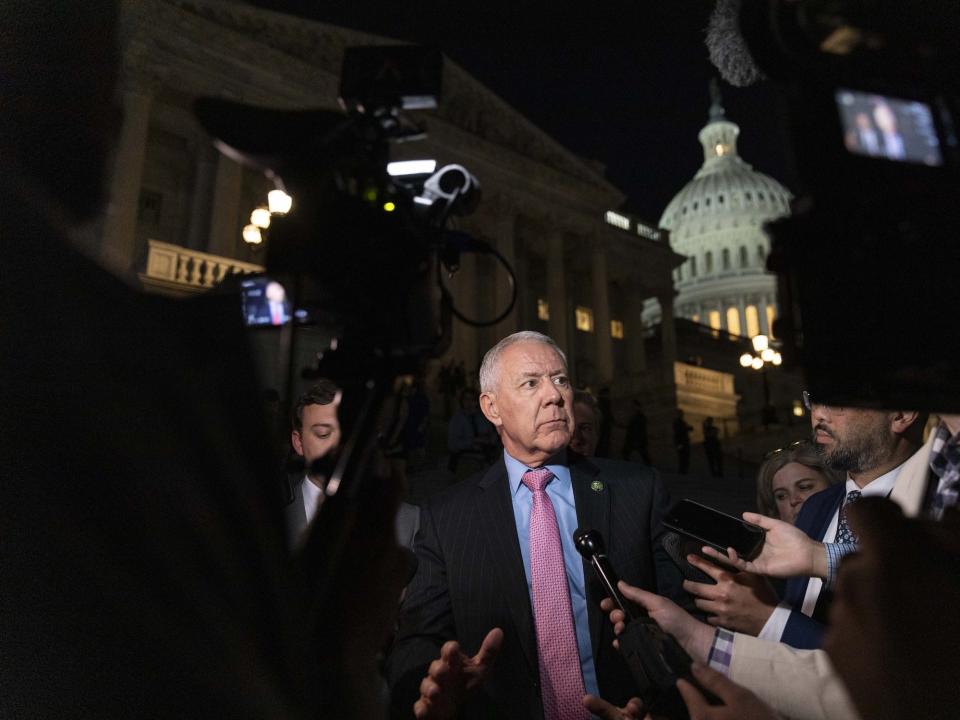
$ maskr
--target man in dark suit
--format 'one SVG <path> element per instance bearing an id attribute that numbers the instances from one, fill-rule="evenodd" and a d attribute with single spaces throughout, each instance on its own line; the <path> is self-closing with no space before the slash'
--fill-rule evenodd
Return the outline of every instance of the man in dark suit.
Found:
<path id="1" fill-rule="evenodd" d="M 319 378 L 297 401 L 292 414 L 291 446 L 296 455 L 303 459 L 302 471 L 288 478 L 290 491 L 285 508 L 286 526 L 290 548 L 298 548 L 305 539 L 306 532 L 323 502 L 326 484 L 336 462 L 343 436 L 339 416 L 342 390 L 329 378 Z M 415 536 L 419 526 L 419 507 L 402 501 L 398 508 L 395 526 L 397 543 L 404 548 L 412 549 Z"/>
<path id="2" fill-rule="evenodd" d="M 829 466 L 846 473 L 846 480 L 807 498 L 796 520 L 796 526 L 817 542 L 845 542 L 852 539 L 846 520 L 846 507 L 861 497 L 873 496 L 886 497 L 892 490 L 901 467 L 919 447 L 919 433 L 923 425 L 916 412 L 868 410 L 836 407 L 808 400 L 817 448 Z M 832 593 L 822 591 L 822 584 L 817 578 L 793 577 L 787 581 L 782 602 L 759 636 L 776 639 L 774 633 L 781 628 L 779 639 L 793 647 L 811 649 L 820 648 Z"/>
<path id="3" fill-rule="evenodd" d="M 891 411 L 837 407 L 811 400 L 805 392 L 817 449 L 827 465 L 846 474 L 846 482 L 836 484 L 808 498 L 796 519 L 796 527 L 818 543 L 849 542 L 850 538 L 845 518 L 847 505 L 863 496 L 889 496 L 901 467 L 917 448 L 923 423 L 915 412 Z M 696 605 L 712 615 L 711 621 L 728 629 L 782 642 L 800 649 L 820 648 L 831 597 L 820 579 L 803 576 L 791 577 L 786 584 L 782 601 L 775 608 L 771 599 L 758 589 L 759 577 L 750 573 L 726 573 L 694 559 L 694 564 L 712 576 L 717 584 L 686 583 L 686 589 L 699 598 Z"/>
<path id="4" fill-rule="evenodd" d="M 606 538 L 610 560 L 625 579 L 678 596 L 680 575 L 659 544 L 660 518 L 669 500 L 655 473 L 635 464 L 583 458 L 566 449 L 573 431 L 572 392 L 564 355 L 546 335 L 523 331 L 505 338 L 486 354 L 480 372 L 482 412 L 499 431 L 505 455 L 482 475 L 468 479 L 425 504 L 417 544 L 419 568 L 402 609 L 399 635 L 386 663 L 394 710 L 398 716 L 438 717 L 587 718 L 583 694 L 599 695 L 624 706 L 635 688 L 625 664 L 611 645 L 613 636 L 598 607 L 603 591 L 573 546 L 572 533 L 578 527 L 596 529 Z M 590 699 L 590 708 L 599 710 L 598 700 Z"/>

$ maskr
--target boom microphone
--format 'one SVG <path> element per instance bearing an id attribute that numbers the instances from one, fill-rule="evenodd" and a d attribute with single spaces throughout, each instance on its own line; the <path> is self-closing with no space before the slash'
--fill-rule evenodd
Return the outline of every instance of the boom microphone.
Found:
<path id="1" fill-rule="evenodd" d="M 711 62 L 719 71 L 723 79 L 733 86 L 744 87 L 765 79 L 764 75 L 755 62 L 748 48 L 740 27 L 740 17 L 741 0 L 717 0 L 706 30 L 706 44 Z"/>

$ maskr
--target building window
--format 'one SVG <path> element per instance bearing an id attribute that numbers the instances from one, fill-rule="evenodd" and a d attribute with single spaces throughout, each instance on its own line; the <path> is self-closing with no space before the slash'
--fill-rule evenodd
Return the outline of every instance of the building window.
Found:
<path id="1" fill-rule="evenodd" d="M 722 270 L 730 270 L 730 253 L 728 248 L 723 248 L 721 258 L 722 256 Z"/>
<path id="2" fill-rule="evenodd" d="M 746 307 L 745 312 L 747 336 L 752 338 L 753 337 L 760 334 L 759 314 L 756 305 L 750 305 Z"/>
<path id="3" fill-rule="evenodd" d="M 748 253 L 748 249 L 744 246 L 740 246 L 739 251 L 739 260 L 741 268 L 745 268 L 749 265 Z"/>
<path id="4" fill-rule="evenodd" d="M 576 324 L 578 330 L 586 332 L 593 332 L 593 315 L 591 309 L 581 306 L 577 306 L 575 310 Z"/>
<path id="5" fill-rule="evenodd" d="M 767 305 L 766 310 L 768 330 L 768 334 L 771 338 L 774 337 L 773 328 L 773 324 L 776 317 L 776 313 L 775 309 L 773 305 Z"/>
<path id="6" fill-rule="evenodd" d="M 616 320 L 610 320 L 610 332 L 612 338 L 622 340 L 624 337 L 624 327 L 622 321 Z"/>
<path id="7" fill-rule="evenodd" d="M 548 321 L 550 318 L 549 304 L 547 300 L 538 297 L 537 304 L 537 316 L 540 321 Z"/>
<path id="8" fill-rule="evenodd" d="M 682 265 L 677 268 L 676 269 L 676 278 L 678 282 L 682 282 L 683 280 L 683 267 Z"/>
<path id="9" fill-rule="evenodd" d="M 697 261 L 695 256 L 690 257 L 690 278 L 697 278 Z"/>
<path id="10" fill-rule="evenodd" d="M 708 324 L 712 329 L 717 331 L 720 330 L 721 325 L 720 318 L 720 312 L 716 310 L 711 310 L 708 314 Z"/>
<path id="11" fill-rule="evenodd" d="M 737 308 L 729 307 L 726 312 L 727 328 L 728 332 L 734 335 L 741 335 L 741 325 L 739 312 Z"/>
<path id="12" fill-rule="evenodd" d="M 691 320 L 695 323 L 699 323 L 701 319 L 699 313 L 695 313 L 691 316 Z"/>
<path id="13" fill-rule="evenodd" d="M 705 272 L 709 274 L 713 271 L 713 257 L 711 251 L 707 251 L 705 255 Z"/>
<path id="14" fill-rule="evenodd" d="M 758 262 L 761 266 L 765 266 L 766 253 L 765 249 L 763 245 L 757 245 L 757 254 Z"/>
<path id="15" fill-rule="evenodd" d="M 605 221 L 609 224 L 624 230 L 630 230 L 630 219 L 627 217 L 613 211 L 607 211 L 605 215 Z"/>

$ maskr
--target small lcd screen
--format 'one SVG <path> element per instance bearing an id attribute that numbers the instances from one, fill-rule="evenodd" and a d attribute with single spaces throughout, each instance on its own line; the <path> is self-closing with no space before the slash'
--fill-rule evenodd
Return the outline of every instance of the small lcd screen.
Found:
<path id="1" fill-rule="evenodd" d="M 859 155 L 895 161 L 937 166 L 943 165 L 943 159 L 930 105 L 923 102 L 868 93 L 841 88 L 836 91 L 836 100 L 843 128 L 844 143 L 849 152 Z"/>
<path id="2" fill-rule="evenodd" d="M 288 323 L 291 319 L 291 305 L 288 299 L 286 291 L 282 284 L 269 278 L 259 277 L 241 281 L 242 295 L 242 308 L 245 325 L 250 326 L 279 326 Z"/>

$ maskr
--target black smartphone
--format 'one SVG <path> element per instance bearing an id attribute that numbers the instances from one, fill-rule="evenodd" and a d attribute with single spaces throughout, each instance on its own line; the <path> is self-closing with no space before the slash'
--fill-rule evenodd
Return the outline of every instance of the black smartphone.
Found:
<path id="1" fill-rule="evenodd" d="M 728 547 L 733 547 L 741 558 L 749 560 L 755 558 L 759 553 L 765 540 L 765 531 L 760 527 L 691 500 L 685 499 L 675 504 L 664 517 L 663 524 L 670 530 L 726 553 Z"/>

